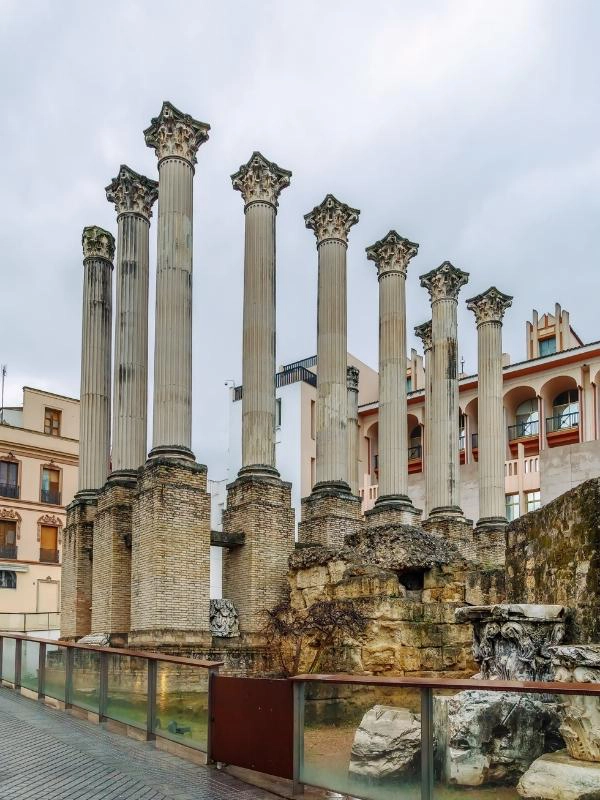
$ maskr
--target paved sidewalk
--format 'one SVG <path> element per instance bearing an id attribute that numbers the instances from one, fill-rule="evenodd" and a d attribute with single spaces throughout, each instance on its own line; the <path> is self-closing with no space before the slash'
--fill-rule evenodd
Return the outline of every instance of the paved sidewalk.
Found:
<path id="1" fill-rule="evenodd" d="M 213 768 L 197 766 L 154 748 L 152 744 L 140 743 L 24 697 L 5 687 L 0 687 L 0 800 L 276 800 L 275 795 L 257 789 Z"/>

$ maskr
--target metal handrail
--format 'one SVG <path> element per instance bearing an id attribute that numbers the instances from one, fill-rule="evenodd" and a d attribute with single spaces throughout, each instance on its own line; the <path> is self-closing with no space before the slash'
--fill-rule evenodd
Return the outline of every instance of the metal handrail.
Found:
<path id="1" fill-rule="evenodd" d="M 56 505 L 60 505 L 61 496 L 59 490 L 47 489 L 41 489 L 40 496 L 41 498 L 41 502 Z"/>
<path id="2" fill-rule="evenodd" d="M 415 445 L 408 448 L 408 461 L 418 460 L 422 458 L 422 445 Z"/>
<path id="3" fill-rule="evenodd" d="M 39 561 L 45 563 L 52 563 L 59 564 L 59 553 L 58 549 L 40 548 L 40 556 Z"/>
<path id="4" fill-rule="evenodd" d="M 19 486 L 15 484 L 0 484 L 0 496 L 9 498 L 18 499 L 20 494 L 19 490 Z"/>
<path id="5" fill-rule="evenodd" d="M 0 547 L 0 558 L 17 559 L 17 545 L 4 545 Z"/>
<path id="6" fill-rule="evenodd" d="M 317 355 L 315 355 L 283 366 L 282 368 L 283 372 L 292 370 L 298 367 L 309 367 L 317 365 Z"/>
<path id="7" fill-rule="evenodd" d="M 475 432 L 471 434 L 471 441 L 472 449 L 478 449 L 478 434 L 479 433 Z"/>
<path id="8" fill-rule="evenodd" d="M 575 412 L 564 413 L 551 417 L 546 418 L 546 429 L 547 433 L 557 432 L 557 431 L 570 429 L 578 427 L 579 423 L 579 411 L 573 411 Z"/>
<path id="9" fill-rule="evenodd" d="M 520 422 L 508 427 L 508 438 L 510 442 L 518 439 L 539 436 L 539 420 L 533 420 L 529 421 Z"/>
<path id="10" fill-rule="evenodd" d="M 294 383 L 302 381 L 312 386 L 317 387 L 317 374 L 308 369 L 300 361 L 296 364 L 289 365 L 275 375 L 275 380 L 276 388 L 280 388 Z M 243 397 L 243 385 L 234 386 L 233 395 L 234 402 L 241 400 Z M 309 361 L 312 359 L 305 359 L 304 361 Z"/>

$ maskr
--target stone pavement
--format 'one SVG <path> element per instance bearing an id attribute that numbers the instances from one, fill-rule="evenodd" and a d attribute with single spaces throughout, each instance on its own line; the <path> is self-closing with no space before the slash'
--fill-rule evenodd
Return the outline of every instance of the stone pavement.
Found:
<path id="1" fill-rule="evenodd" d="M 149 743 L 140 743 L 24 697 L 5 687 L 0 687 L 0 800 L 276 800 L 275 795 L 257 789 L 213 768 L 198 766 L 156 749 Z"/>

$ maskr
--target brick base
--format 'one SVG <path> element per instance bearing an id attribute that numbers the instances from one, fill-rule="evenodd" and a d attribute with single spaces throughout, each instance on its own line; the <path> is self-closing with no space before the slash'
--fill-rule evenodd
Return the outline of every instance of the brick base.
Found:
<path id="1" fill-rule="evenodd" d="M 468 560 L 473 561 L 477 560 L 476 546 L 474 540 L 473 525 L 472 521 L 458 516 L 444 516 L 443 515 L 430 517 L 421 523 L 421 527 L 425 530 L 439 535 L 453 542 L 463 557 Z"/>
<path id="2" fill-rule="evenodd" d="M 341 547 L 346 536 L 358 532 L 364 524 L 361 511 L 361 499 L 352 495 L 334 490 L 320 490 L 302 499 L 302 520 L 299 525 L 299 541 L 303 544 L 318 544 L 329 547 Z"/>
<path id="3" fill-rule="evenodd" d="M 149 461 L 138 473 L 138 488 L 132 509 L 131 618 L 130 644 L 136 643 L 157 646 L 162 642 L 193 637 L 204 639 L 209 630 L 210 513 L 210 496 L 206 490 L 207 484 L 206 467 L 195 463 L 156 458 Z"/>
<path id="4" fill-rule="evenodd" d="M 132 506 L 136 493 L 135 482 L 111 479 L 98 495 L 98 507 L 94 525 L 93 554 L 92 612 L 91 629 L 92 633 L 106 633 L 111 635 L 111 643 L 116 645 L 126 643 L 130 625 Z"/>
<path id="5" fill-rule="evenodd" d="M 223 529 L 225 533 L 243 532 L 246 536 L 244 545 L 225 551 L 223 558 L 223 597 L 233 601 L 238 611 L 241 634 L 260 632 L 265 624 L 264 611 L 274 606 L 284 598 L 287 584 L 288 558 L 295 546 L 295 515 L 291 503 L 291 484 L 283 481 L 277 476 L 245 474 L 239 477 L 228 487 L 227 508 L 223 515 Z"/>
<path id="6" fill-rule="evenodd" d="M 411 506 L 406 506 L 382 504 L 376 505 L 364 514 L 368 529 L 373 529 L 385 526 L 396 525 L 408 525 L 421 526 L 421 511 Z"/>
<path id="7" fill-rule="evenodd" d="M 97 502 L 95 498 L 87 497 L 76 498 L 67 508 L 67 520 L 63 535 L 62 567 L 61 574 L 61 638 L 72 640 L 76 640 L 90 633 L 91 627 L 92 593 L 92 560 L 93 524 L 97 509 Z"/>
<path id="8" fill-rule="evenodd" d="M 504 566 L 506 561 L 506 525 L 500 525 L 495 528 L 489 525 L 482 526 L 478 525 L 475 529 L 474 534 L 474 541 L 476 549 L 477 560 L 484 564 L 494 566 Z"/>

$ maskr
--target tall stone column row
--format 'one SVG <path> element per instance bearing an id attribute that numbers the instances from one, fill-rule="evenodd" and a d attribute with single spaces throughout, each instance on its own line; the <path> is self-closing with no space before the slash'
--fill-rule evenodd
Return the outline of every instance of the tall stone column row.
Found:
<path id="1" fill-rule="evenodd" d="M 359 380 L 359 369 L 353 366 L 347 366 L 347 405 L 348 411 L 347 432 L 348 482 L 352 496 L 358 496 L 359 490 L 359 429 L 358 406 Z"/>
<path id="2" fill-rule="evenodd" d="M 414 328 L 415 335 L 422 341 L 424 352 L 424 371 L 425 375 L 424 396 L 424 412 L 423 416 L 424 428 L 424 438 L 422 442 L 422 460 L 425 482 L 425 514 L 429 512 L 431 470 L 429 466 L 429 461 L 431 453 L 431 401 L 432 388 L 431 365 L 432 339 L 432 321 L 430 320 Z"/>
<path id="3" fill-rule="evenodd" d="M 408 452 L 406 375 L 407 371 L 406 324 L 406 277 L 408 264 L 418 251 L 418 245 L 400 236 L 393 229 L 381 240 L 366 249 L 367 258 L 377 264 L 379 288 L 379 424 L 378 428 L 379 456 L 379 495 L 372 513 L 394 510 L 401 514 L 398 520 L 413 521 L 417 513 L 408 495 Z"/>

